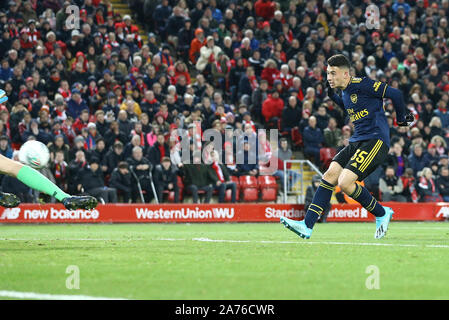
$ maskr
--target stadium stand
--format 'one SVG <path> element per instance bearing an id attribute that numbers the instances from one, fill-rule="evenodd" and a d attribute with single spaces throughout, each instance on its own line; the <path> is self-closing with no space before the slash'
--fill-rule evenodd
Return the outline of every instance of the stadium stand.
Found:
<path id="1" fill-rule="evenodd" d="M 94 160 L 99 162 L 106 186 L 110 186 L 111 174 L 120 161 L 125 161 L 135 146 L 140 146 L 152 171 L 168 155 L 176 172 L 180 201 L 188 201 L 182 179 L 178 171 L 181 165 L 180 138 L 176 135 L 177 129 L 186 129 L 191 148 L 199 141 L 193 134 L 194 123 L 199 120 L 201 134 L 210 128 L 223 137 L 226 130 L 241 129 L 250 136 L 258 129 L 275 128 L 287 139 L 295 159 L 311 158 L 324 171 L 333 155 L 347 144 L 353 128 L 346 114 L 326 96 L 326 59 L 336 53 L 345 53 L 352 62 L 352 75 L 380 80 L 403 91 L 407 107 L 418 118 L 412 128 L 397 127 L 392 102 L 385 99 L 384 107 L 391 127 L 391 147 L 389 157 L 377 178 L 385 177 L 384 169 L 388 166 L 394 167 L 395 175 L 387 180 L 394 184 L 400 179 L 404 186 L 401 195 L 408 201 L 416 202 L 449 197 L 447 172 L 449 133 L 449 57 L 448 34 L 449 0 L 389 0 L 377 3 L 379 11 L 379 27 L 373 30 L 366 22 L 365 10 L 371 1 L 351 0 L 293 1 L 189 0 L 43 0 L 13 0 L 0 2 L 0 87 L 7 92 L 9 100 L 0 106 L 0 153 L 10 158 L 27 139 L 36 139 L 47 144 L 51 152 L 51 163 L 48 172 L 62 189 L 73 193 L 81 182 L 79 173 Z M 237 187 L 237 201 L 276 201 L 283 186 L 271 176 L 238 176 L 235 162 L 227 161 L 227 167 Z M 219 147 L 235 154 L 242 149 L 243 140 L 238 136 Z M 268 143 L 253 150 L 256 154 L 273 155 L 277 147 Z M 16 184 L 3 180 L 3 192 L 25 193 Z M 66 10 L 71 4 L 79 9 L 79 24 Z M 163 201 L 175 201 L 174 192 L 166 189 Z M 381 194 L 373 183 L 366 186 L 376 195 Z M 315 172 L 304 172 L 306 184 Z M 122 150 L 115 153 L 114 147 L 119 141 Z M 226 190 L 225 202 L 230 202 L 230 190 Z M 163 134 L 164 143 L 157 142 L 159 132 Z M 312 135 L 310 128 L 311 116 L 314 123 Z M 118 201 L 125 201 L 121 191 Z M 229 155 L 222 151 L 223 161 Z"/>

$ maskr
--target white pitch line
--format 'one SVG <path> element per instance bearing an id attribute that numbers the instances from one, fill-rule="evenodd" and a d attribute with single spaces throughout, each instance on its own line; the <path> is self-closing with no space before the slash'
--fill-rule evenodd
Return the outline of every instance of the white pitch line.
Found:
<path id="1" fill-rule="evenodd" d="M 399 230 L 444 230 L 449 231 L 449 225 L 446 227 L 424 227 L 426 226 L 421 227 L 405 226 L 401 226 L 397 224 L 395 224 L 394 227 L 395 229 Z"/>
<path id="2" fill-rule="evenodd" d="M 21 299 L 25 299 L 48 300 L 127 300 L 123 298 L 99 297 L 90 296 L 82 295 L 68 295 L 50 294 L 46 294 L 30 292 L 24 292 L 12 291 L 0 290 L 0 297 L 14 298 Z"/>
<path id="3" fill-rule="evenodd" d="M 186 239 L 184 238 L 166 238 L 144 239 L 103 239 L 81 238 L 52 239 L 48 239 L 4 238 L 0 238 L 0 241 L 149 241 L 191 241 L 223 243 L 253 243 L 276 244 L 285 244 L 308 245 L 324 244 L 327 245 L 341 245 L 364 246 L 375 246 L 398 247 L 416 247 L 439 248 L 449 248 L 449 245 L 437 244 L 429 244 L 425 245 L 415 244 L 403 244 L 381 243 L 347 242 L 325 241 L 310 241 L 306 240 L 300 241 L 290 241 L 258 240 L 233 240 L 221 239 L 199 238 Z"/>
<path id="4" fill-rule="evenodd" d="M 343 245 L 366 246 L 380 246 L 403 247 L 420 247 L 443 248 L 449 248 L 449 245 L 441 245 L 437 244 L 433 245 L 404 244 L 379 243 L 370 243 L 344 242 L 322 241 L 281 241 L 259 240 L 223 240 L 219 239 L 199 238 L 193 238 L 192 241 L 209 242 L 214 242 L 237 243 L 260 243 L 283 244 L 315 244 L 338 245 Z M 162 239 L 155 239 L 158 240 L 164 240 Z M 178 239 L 181 240 L 186 240 L 184 239 Z"/>

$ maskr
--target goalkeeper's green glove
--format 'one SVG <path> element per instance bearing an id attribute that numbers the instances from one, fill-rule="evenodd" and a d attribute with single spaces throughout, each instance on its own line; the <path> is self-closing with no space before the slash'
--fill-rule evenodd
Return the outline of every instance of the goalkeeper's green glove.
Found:
<path id="1" fill-rule="evenodd" d="M 405 121 L 403 122 L 397 122 L 398 126 L 408 126 L 415 121 L 415 119 L 413 113 L 409 112 L 410 113 L 407 113 L 405 117 Z"/>

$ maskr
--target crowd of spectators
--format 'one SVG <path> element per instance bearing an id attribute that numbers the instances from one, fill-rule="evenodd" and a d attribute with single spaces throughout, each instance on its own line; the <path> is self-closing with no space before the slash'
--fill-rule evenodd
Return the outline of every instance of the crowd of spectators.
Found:
<path id="1" fill-rule="evenodd" d="M 353 127 L 345 113 L 325 93 L 326 60 L 335 53 L 343 53 L 351 59 L 353 76 L 377 79 L 402 90 L 408 109 L 414 113 L 417 120 L 411 128 L 395 126 L 395 109 L 387 99 L 384 106 L 391 128 L 391 150 L 387 163 L 375 173 L 381 182 L 375 191 L 380 197 L 402 201 L 432 201 L 449 198 L 448 156 L 449 126 L 449 60 L 448 33 L 449 1 L 409 0 L 364 1 L 360 0 L 289 1 L 193 0 L 127 0 L 134 16 L 122 16 L 114 10 L 109 0 L 11 0 L 0 3 L 0 85 L 10 99 L 0 107 L 0 153 L 11 158 L 26 140 L 36 139 L 48 145 L 51 152 L 51 163 L 45 173 L 69 193 L 89 192 L 109 202 L 137 200 L 140 188 L 148 199 L 154 194 L 150 178 L 160 199 L 164 190 L 174 191 L 178 202 L 177 176 L 181 176 L 195 199 L 197 189 L 204 190 L 207 202 L 215 188 L 222 202 L 224 190 L 235 189 L 227 176 L 263 174 L 267 161 L 288 160 L 276 157 L 279 146 L 263 142 L 253 151 L 249 142 L 235 136 L 230 145 L 221 149 L 243 153 L 245 163 L 219 165 L 217 159 L 226 160 L 226 152 L 215 153 L 213 149 L 206 153 L 212 160 L 201 176 L 180 161 L 179 139 L 172 139 L 175 129 L 188 129 L 191 145 L 195 144 L 191 130 L 199 120 L 201 130 L 214 129 L 224 137 L 226 130 L 239 129 L 261 141 L 257 128 L 278 129 L 284 143 L 282 154 L 292 156 L 287 143 L 322 168 L 321 150 L 326 148 L 337 151 L 347 145 Z M 366 24 L 365 8 L 372 3 L 379 6 L 379 29 L 369 29 Z M 79 29 L 70 29 L 70 17 L 66 9 L 71 4 L 80 8 Z M 23 186 L 9 183 L 5 176 L 2 182 L 3 191 L 12 191 Z M 149 41 L 143 41 L 139 34 L 139 28 L 133 21 L 145 26 Z M 256 154 L 257 162 L 251 165 L 247 159 L 252 152 Z M 204 180 L 195 185 L 191 180 Z"/>

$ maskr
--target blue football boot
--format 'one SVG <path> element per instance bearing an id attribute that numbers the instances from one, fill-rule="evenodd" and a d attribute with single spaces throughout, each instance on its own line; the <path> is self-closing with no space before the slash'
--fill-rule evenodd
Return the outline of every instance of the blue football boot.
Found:
<path id="1" fill-rule="evenodd" d="M 383 238 L 386 234 L 388 229 L 389 223 L 393 216 L 394 212 L 391 208 L 387 207 L 384 207 L 385 211 L 385 215 L 381 217 L 376 217 L 376 231 L 374 237 L 375 239 L 379 239 Z"/>
<path id="2" fill-rule="evenodd" d="M 308 228 L 305 223 L 304 220 L 300 221 L 296 221 L 285 217 L 280 217 L 280 222 L 287 228 L 298 235 L 299 236 L 306 239 L 309 239 L 312 233 L 312 229 Z"/>

